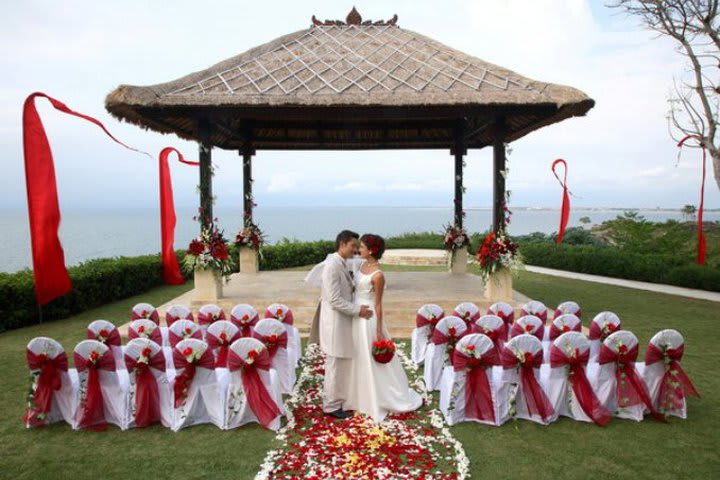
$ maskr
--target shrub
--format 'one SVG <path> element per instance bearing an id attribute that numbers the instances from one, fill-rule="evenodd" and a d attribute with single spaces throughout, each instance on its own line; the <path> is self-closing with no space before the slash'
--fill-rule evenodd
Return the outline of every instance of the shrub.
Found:
<path id="1" fill-rule="evenodd" d="M 335 252 L 335 245 L 333 241 L 314 241 L 316 242 L 294 243 L 283 243 L 276 245 L 263 247 L 261 251 L 260 263 L 260 270 L 274 270 L 308 265 L 322 262 L 329 254 Z"/>

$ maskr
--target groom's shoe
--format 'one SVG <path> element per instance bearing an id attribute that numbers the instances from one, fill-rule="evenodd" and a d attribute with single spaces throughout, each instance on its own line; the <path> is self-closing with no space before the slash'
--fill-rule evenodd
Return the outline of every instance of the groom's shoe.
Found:
<path id="1" fill-rule="evenodd" d="M 343 420 L 351 417 L 352 415 L 342 409 L 338 409 L 338 410 L 331 412 L 326 412 L 326 414 L 331 416 L 335 418 Z"/>

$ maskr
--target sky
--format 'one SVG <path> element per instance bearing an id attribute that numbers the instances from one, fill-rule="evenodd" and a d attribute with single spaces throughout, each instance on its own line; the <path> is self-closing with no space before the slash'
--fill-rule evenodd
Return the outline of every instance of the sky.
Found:
<path id="1" fill-rule="evenodd" d="M 387 19 L 398 13 L 400 27 L 421 33 L 464 52 L 536 80 L 573 86 L 587 93 L 597 104 L 586 117 L 574 118 L 534 132 L 511 144 L 507 188 L 512 192 L 511 207 L 560 207 L 561 189 L 549 169 L 554 158 L 565 158 L 569 165 L 568 181 L 575 207 L 681 208 L 685 204 L 698 205 L 701 167 L 699 150 L 686 150 L 680 160 L 667 128 L 667 99 L 674 78 L 683 74 L 683 61 L 671 42 L 642 29 L 637 20 L 604 6 L 604 0 L 522 0 L 364 1 L 355 4 L 364 19 Z M 131 0 L 120 2 L 76 1 L 26 1 L 5 3 L 0 21 L 0 154 L 0 209 L 26 209 L 21 122 L 23 100 L 34 91 L 46 92 L 76 110 L 100 119 L 121 141 L 156 155 L 165 146 L 175 146 L 191 159 L 197 158 L 197 146 L 172 135 L 163 135 L 115 120 L 104 110 L 104 96 L 120 84 L 147 85 L 173 80 L 286 34 L 310 27 L 310 18 L 345 18 L 353 3 L 336 1 L 191 1 L 155 2 Z M 268 206 L 453 206 L 453 157 L 445 150 L 425 151 L 311 152 L 259 152 L 253 161 L 255 202 Z M 96 126 L 55 111 L 43 99 L 37 102 L 53 150 L 61 208 L 157 208 L 157 162 L 113 144 Z M 216 173 L 213 186 L 219 208 L 242 206 L 242 164 L 236 151 L 213 150 Z M 492 150 L 470 150 L 465 171 L 465 207 L 490 207 L 492 200 Z M 173 162 L 173 180 L 177 207 L 197 206 L 198 170 Z M 708 165 L 705 208 L 720 208 L 720 194 Z"/>

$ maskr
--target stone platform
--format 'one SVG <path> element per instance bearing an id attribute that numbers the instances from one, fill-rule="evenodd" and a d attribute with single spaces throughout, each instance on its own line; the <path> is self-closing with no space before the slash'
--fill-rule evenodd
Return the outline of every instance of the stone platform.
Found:
<path id="1" fill-rule="evenodd" d="M 484 288 L 482 279 L 478 276 L 470 274 L 451 274 L 447 272 L 386 272 L 387 285 L 384 300 L 384 318 L 388 323 L 391 335 L 396 338 L 408 338 L 414 326 L 417 309 L 424 303 L 435 303 L 443 307 L 448 313 L 459 303 L 466 301 L 476 303 L 483 312 L 488 308 L 491 302 L 484 298 Z M 286 304 L 293 310 L 296 325 L 303 336 L 308 336 L 320 294 L 319 289 L 304 282 L 306 271 L 264 271 L 257 274 L 234 274 L 224 288 L 223 298 L 215 302 L 223 308 L 228 316 L 233 306 L 240 303 L 251 304 L 262 315 L 268 305 L 276 302 Z M 165 311 L 170 305 L 178 303 L 189 306 L 195 314 L 203 302 L 193 301 L 193 291 L 190 291 L 157 308 L 163 320 Z M 514 291 L 514 305 L 517 309 L 529 299 L 523 295 Z"/>

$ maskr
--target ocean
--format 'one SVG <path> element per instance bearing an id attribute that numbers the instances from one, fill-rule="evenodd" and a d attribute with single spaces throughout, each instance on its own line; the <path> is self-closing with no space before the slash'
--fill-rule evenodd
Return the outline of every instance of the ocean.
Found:
<path id="1" fill-rule="evenodd" d="M 444 225 L 453 220 L 451 208 L 429 207 L 260 207 L 254 211 L 255 220 L 266 235 L 270 244 L 285 238 L 306 241 L 334 238 L 338 231 L 347 228 L 361 233 L 375 233 L 386 237 L 409 232 L 442 231 Z M 156 253 L 160 250 L 159 210 L 151 209 L 138 210 L 78 210 L 63 212 L 60 235 L 68 266 L 87 260 L 102 257 L 129 256 Z M 0 239 L 5 252 L 0 258 L 0 272 L 13 272 L 31 266 L 31 256 L 28 217 L 26 211 L 0 211 Z M 520 235 L 538 231 L 548 233 L 556 231 L 559 223 L 559 211 L 546 209 L 515 209 L 509 229 L 511 234 Z M 198 224 L 192 220 L 195 209 L 178 209 L 175 242 L 175 249 L 183 249 L 198 232 Z M 623 214 L 621 209 L 576 209 L 571 212 L 569 226 L 580 226 L 579 219 L 587 215 L 595 225 Z M 232 240 L 242 224 L 242 209 L 216 209 L 215 214 L 228 239 Z M 465 226 L 471 232 L 485 231 L 491 226 L 491 210 L 487 208 L 467 208 Z M 640 214 L 651 221 L 682 220 L 682 214 L 676 210 L 639 210 Z M 704 221 L 720 221 L 720 211 L 705 212 Z"/>

